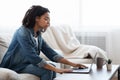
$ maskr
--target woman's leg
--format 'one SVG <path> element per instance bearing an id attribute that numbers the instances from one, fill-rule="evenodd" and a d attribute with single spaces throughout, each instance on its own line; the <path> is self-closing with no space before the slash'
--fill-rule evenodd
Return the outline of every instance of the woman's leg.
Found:
<path id="1" fill-rule="evenodd" d="M 31 64 L 29 65 L 28 65 L 25 69 L 20 72 L 21 73 L 28 73 L 33 74 L 41 78 L 39 79 L 41 80 L 53 80 L 54 77 L 55 79 L 56 73 L 50 70 L 49 70 L 42 68 L 39 67 Z"/>

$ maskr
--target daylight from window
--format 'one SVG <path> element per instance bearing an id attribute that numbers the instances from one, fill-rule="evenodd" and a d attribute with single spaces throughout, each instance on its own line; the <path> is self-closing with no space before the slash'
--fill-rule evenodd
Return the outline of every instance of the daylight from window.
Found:
<path id="1" fill-rule="evenodd" d="M 1 9 L 0 18 L 0 29 L 4 30 L 9 29 L 13 30 L 21 26 L 21 23 L 25 13 L 29 7 L 30 8 L 33 5 L 41 5 L 49 9 L 50 11 L 51 25 L 59 25 L 64 24 L 69 25 L 71 26 L 73 30 L 105 30 L 116 29 L 120 28 L 120 9 L 120 0 L 0 0 L 0 11 Z"/>

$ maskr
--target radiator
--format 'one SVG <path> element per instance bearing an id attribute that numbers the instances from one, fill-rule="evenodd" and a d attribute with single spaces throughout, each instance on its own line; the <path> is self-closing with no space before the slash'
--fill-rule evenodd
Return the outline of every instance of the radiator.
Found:
<path id="1" fill-rule="evenodd" d="M 107 38 L 105 33 L 101 33 L 97 32 L 99 33 L 95 32 L 94 33 L 92 32 L 93 33 L 89 32 L 91 33 L 85 32 L 87 33 L 83 32 L 85 33 L 78 32 L 75 32 L 76 39 L 77 38 L 80 42 L 82 44 L 93 45 L 98 47 L 106 51 L 107 43 Z"/>

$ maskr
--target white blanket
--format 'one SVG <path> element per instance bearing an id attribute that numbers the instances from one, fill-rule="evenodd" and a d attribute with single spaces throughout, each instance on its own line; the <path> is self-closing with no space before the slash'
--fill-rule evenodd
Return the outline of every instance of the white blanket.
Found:
<path id="1" fill-rule="evenodd" d="M 95 53 L 99 53 L 98 54 L 97 56 L 102 57 L 106 59 L 107 59 L 106 54 L 106 52 L 99 48 L 95 46 L 89 45 L 84 45 L 80 44 L 80 43 L 77 39 L 69 26 L 59 26 L 55 27 L 49 27 L 46 32 L 42 34 L 42 35 L 44 39 L 49 45 L 50 46 L 54 49 L 60 50 L 63 56 L 67 58 L 83 58 L 87 56 L 88 56 L 89 53 L 92 57 L 94 57 Z"/>

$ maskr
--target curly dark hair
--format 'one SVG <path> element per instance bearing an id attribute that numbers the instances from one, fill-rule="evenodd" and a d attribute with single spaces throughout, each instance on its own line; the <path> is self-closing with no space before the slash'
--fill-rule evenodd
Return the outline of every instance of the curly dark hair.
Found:
<path id="1" fill-rule="evenodd" d="M 38 5 L 34 5 L 29 9 L 28 10 L 25 15 L 22 21 L 22 25 L 23 25 L 28 28 L 33 28 L 35 24 L 35 19 L 38 15 L 40 17 L 41 16 L 47 12 L 50 12 L 48 9 Z"/>

